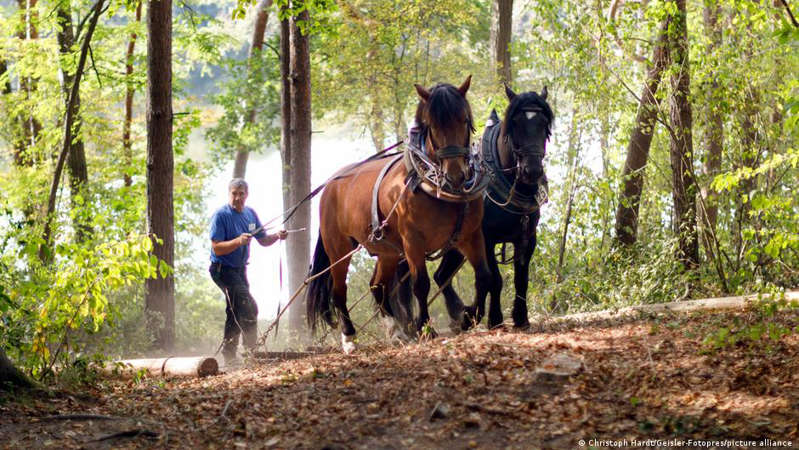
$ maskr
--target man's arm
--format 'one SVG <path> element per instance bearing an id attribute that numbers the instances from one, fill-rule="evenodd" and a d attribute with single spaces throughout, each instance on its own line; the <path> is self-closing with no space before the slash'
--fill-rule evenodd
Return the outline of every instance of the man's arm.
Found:
<path id="1" fill-rule="evenodd" d="M 256 240 L 263 246 L 267 246 L 271 245 L 277 241 L 277 240 L 281 240 L 286 238 L 288 234 L 285 230 L 281 230 L 276 233 L 272 234 L 265 234 L 265 236 Z"/>
<path id="2" fill-rule="evenodd" d="M 239 236 L 229 241 L 212 241 L 212 249 L 215 255 L 220 256 L 226 255 L 231 253 L 243 245 L 248 245 L 252 236 L 248 233 L 243 233 Z"/>

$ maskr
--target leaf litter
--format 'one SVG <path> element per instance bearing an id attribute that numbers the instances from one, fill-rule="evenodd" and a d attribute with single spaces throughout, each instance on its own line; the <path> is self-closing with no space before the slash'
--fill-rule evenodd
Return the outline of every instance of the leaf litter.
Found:
<path id="1" fill-rule="evenodd" d="M 106 380 L 80 394 L 58 393 L 47 396 L 8 397 L 0 401 L 0 448 L 293 448 L 326 449 L 367 448 L 577 448 L 580 440 L 712 439 L 752 438 L 799 442 L 799 352 L 799 313 L 790 309 L 769 320 L 794 331 L 776 340 L 739 341 L 713 350 L 701 341 L 722 327 L 734 327 L 753 320 L 748 312 L 710 312 L 652 315 L 582 323 L 544 323 L 527 332 L 504 328 L 489 331 L 482 329 L 404 346 L 370 345 L 349 356 L 337 351 L 284 361 L 249 360 L 242 368 L 216 376 L 197 379 Z"/>

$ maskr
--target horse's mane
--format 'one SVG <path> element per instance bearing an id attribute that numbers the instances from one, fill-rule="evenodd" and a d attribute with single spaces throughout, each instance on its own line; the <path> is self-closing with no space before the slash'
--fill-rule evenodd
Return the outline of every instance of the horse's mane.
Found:
<path id="1" fill-rule="evenodd" d="M 463 119 L 462 115 L 462 111 L 466 111 L 467 116 L 466 119 L 468 128 L 472 133 L 475 131 L 472 111 L 467 100 L 452 84 L 442 83 L 434 86 L 431 90 L 431 94 L 428 101 L 420 101 L 417 107 L 415 118 L 416 122 L 425 129 L 432 127 L 437 129 L 443 128 Z M 425 112 L 430 121 L 425 120 Z"/>
<path id="2" fill-rule="evenodd" d="M 551 134 L 551 127 L 554 119 L 554 115 L 552 110 L 548 103 L 540 96 L 535 92 L 531 91 L 516 95 L 509 105 L 505 113 L 503 121 L 504 134 L 507 136 L 513 135 L 513 121 L 509 119 L 514 117 L 518 112 L 527 109 L 535 108 L 541 110 L 547 119 L 547 130 L 546 128 L 547 139 Z"/>

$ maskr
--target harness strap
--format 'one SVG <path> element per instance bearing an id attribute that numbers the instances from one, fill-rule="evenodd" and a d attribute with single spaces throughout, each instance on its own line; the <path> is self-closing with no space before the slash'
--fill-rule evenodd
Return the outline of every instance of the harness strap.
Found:
<path id="1" fill-rule="evenodd" d="M 460 204 L 460 208 L 459 206 L 455 226 L 449 239 L 443 247 L 429 255 L 426 255 L 426 259 L 430 261 L 435 260 L 440 258 L 457 244 L 461 233 L 464 220 L 469 208 L 468 201 Z"/>
<path id="2" fill-rule="evenodd" d="M 404 154 L 403 161 L 408 172 L 408 179 L 410 183 L 411 192 L 415 192 L 420 188 L 425 193 L 437 199 L 452 203 L 458 203 L 467 202 L 482 197 L 490 181 L 483 167 L 482 162 L 476 162 L 472 161 L 475 177 L 467 183 L 468 189 L 463 192 L 450 192 L 441 182 L 438 178 L 441 174 L 437 164 L 426 155 L 426 134 L 424 130 L 417 126 L 409 129 L 409 139 Z M 466 147 L 449 146 L 437 150 L 437 154 L 443 150 L 452 156 L 467 156 L 472 152 Z"/>
<path id="3" fill-rule="evenodd" d="M 380 227 L 378 196 L 381 183 L 387 173 L 396 162 L 400 160 L 404 155 L 400 154 L 393 157 L 381 170 L 374 184 L 372 192 L 371 215 L 371 233 L 369 237 L 371 241 L 376 242 L 383 239 L 383 233 L 381 225 Z"/>
<path id="4" fill-rule="evenodd" d="M 513 183 L 505 174 L 500 161 L 498 144 L 501 131 L 501 122 L 493 109 L 481 141 L 481 152 L 491 174 L 491 180 L 486 191 L 486 197 L 505 211 L 512 214 L 526 216 L 538 211 L 547 200 L 547 186 L 546 181 L 539 183 L 537 196 L 525 195 L 516 189 L 515 179 Z"/>

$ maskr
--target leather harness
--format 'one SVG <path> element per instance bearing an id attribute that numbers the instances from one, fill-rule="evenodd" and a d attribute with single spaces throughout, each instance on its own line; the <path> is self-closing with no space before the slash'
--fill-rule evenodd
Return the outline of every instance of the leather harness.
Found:
<path id="1" fill-rule="evenodd" d="M 538 211 L 543 204 L 547 202 L 547 186 L 546 181 L 538 186 L 538 194 L 534 196 L 519 192 L 514 189 L 514 182 L 505 176 L 499 156 L 498 142 L 501 129 L 501 123 L 494 109 L 491 114 L 481 141 L 481 152 L 484 160 L 491 174 L 491 180 L 488 185 L 486 194 L 489 199 L 507 212 L 518 215 L 528 216 Z"/>
<path id="2" fill-rule="evenodd" d="M 487 184 L 486 177 L 479 177 L 469 194 L 457 194 L 449 192 L 439 186 L 433 184 L 419 173 L 418 164 L 415 158 L 420 159 L 422 163 L 434 166 L 433 162 L 428 158 L 425 152 L 425 144 L 426 136 L 417 128 L 412 128 L 409 134 L 410 140 L 402 154 L 394 156 L 380 171 L 372 189 L 371 218 L 369 240 L 374 243 L 384 240 L 384 232 L 385 222 L 381 223 L 379 215 L 379 188 L 388 171 L 402 158 L 408 172 L 405 182 L 406 188 L 414 192 L 420 188 L 428 195 L 447 202 L 458 204 L 456 222 L 452 233 L 445 246 L 431 255 L 425 256 L 429 260 L 439 258 L 453 247 L 459 239 L 465 216 L 468 211 L 468 202 L 482 196 Z M 469 155 L 469 149 L 465 147 L 449 146 L 436 150 L 437 156 L 442 159 Z"/>

